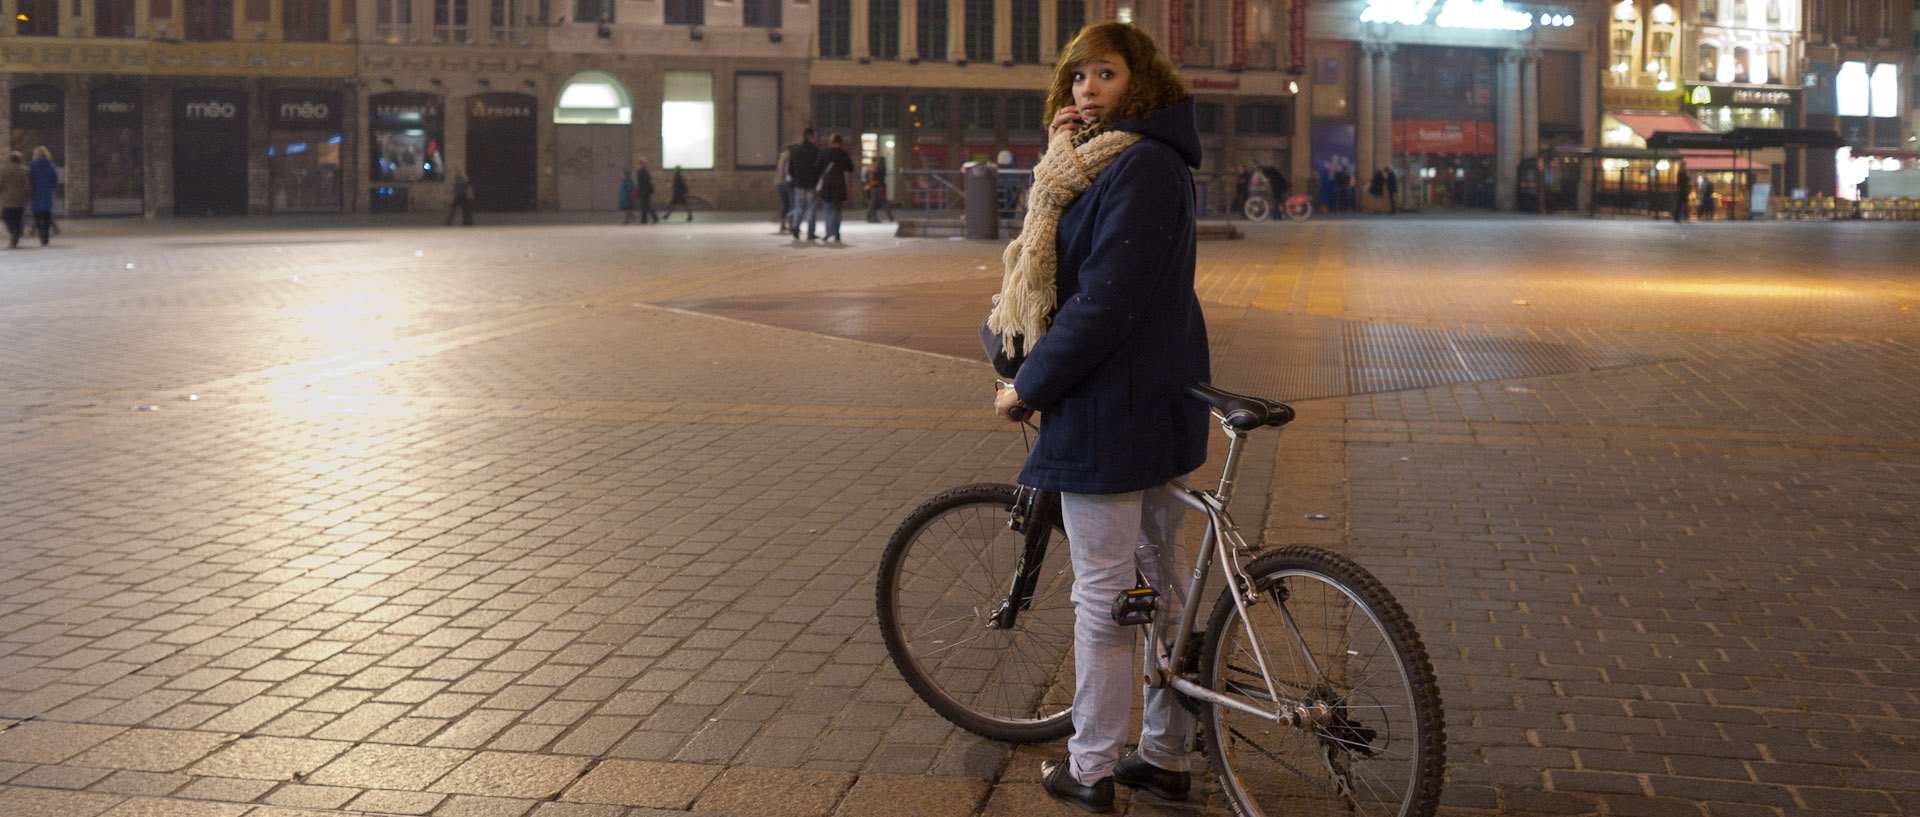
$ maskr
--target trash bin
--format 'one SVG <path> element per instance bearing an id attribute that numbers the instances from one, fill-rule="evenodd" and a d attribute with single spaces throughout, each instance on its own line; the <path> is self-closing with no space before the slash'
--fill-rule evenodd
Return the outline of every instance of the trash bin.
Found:
<path id="1" fill-rule="evenodd" d="M 988 162 L 972 161 L 963 165 L 963 192 L 965 200 L 964 223 L 964 237 L 970 239 L 998 239 L 998 220 L 997 165 Z"/>

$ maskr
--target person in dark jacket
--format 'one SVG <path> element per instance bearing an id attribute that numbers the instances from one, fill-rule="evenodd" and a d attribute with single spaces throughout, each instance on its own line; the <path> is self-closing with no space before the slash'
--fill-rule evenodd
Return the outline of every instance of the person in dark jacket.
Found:
<path id="1" fill-rule="evenodd" d="M 687 202 L 689 188 L 681 168 L 675 167 L 670 185 L 670 200 L 667 206 L 662 212 L 662 217 L 669 219 L 676 208 L 684 209 L 687 217 L 685 221 L 692 222 L 692 212 Z"/>
<path id="2" fill-rule="evenodd" d="M 463 171 L 455 170 L 453 184 L 453 199 L 446 222 L 448 226 L 452 226 L 456 214 L 460 215 L 464 226 L 472 226 L 474 222 L 472 216 L 472 186 Z"/>
<path id="3" fill-rule="evenodd" d="M 825 227 L 822 238 L 836 243 L 841 243 L 841 228 L 844 205 L 850 196 L 851 182 L 855 169 L 850 155 L 844 147 L 842 134 L 834 133 L 829 137 L 829 146 L 820 154 L 818 183 L 820 207 L 824 212 Z"/>
<path id="4" fill-rule="evenodd" d="M 24 230 L 24 219 L 26 208 L 30 200 L 32 185 L 30 173 L 21 152 L 11 150 L 4 164 L 0 164 L 0 220 L 4 220 L 5 227 L 8 235 L 10 249 L 16 248 Z"/>
<path id="5" fill-rule="evenodd" d="M 634 195 L 635 191 L 635 182 L 631 171 L 623 170 L 619 188 L 618 205 L 623 214 L 623 224 L 633 224 L 636 220 Z"/>
<path id="6" fill-rule="evenodd" d="M 35 233 L 43 246 L 48 244 L 54 230 L 52 215 L 54 193 L 59 183 L 59 172 L 47 147 L 39 146 L 33 150 L 33 159 L 28 168 L 32 189 L 30 200 L 30 210 L 33 217 Z"/>
<path id="7" fill-rule="evenodd" d="M 1086 28 L 1062 51 L 1048 93 L 1051 146 L 1034 171 L 1036 191 L 1020 237 L 1006 252 L 1007 271 L 986 328 L 1001 335 L 1002 351 L 1017 338 L 1028 352 L 1010 387 L 997 393 L 994 410 L 1005 420 L 1035 410 L 1043 418 L 1019 482 L 1059 493 L 1074 567 L 1076 685 L 1067 761 L 1042 763 L 1042 787 L 1052 796 L 1093 812 L 1112 809 L 1114 782 L 1180 799 L 1188 790 L 1193 719 L 1169 689 L 1147 689 L 1137 751 L 1120 758 L 1138 677 L 1134 651 L 1137 630 L 1114 623 L 1108 612 L 1117 594 L 1134 586 L 1137 544 L 1142 574 L 1159 587 L 1183 574 L 1179 529 L 1184 509 L 1167 484 L 1204 464 L 1210 425 L 1207 406 L 1185 395 L 1185 386 L 1210 379 L 1207 334 L 1195 288 L 1196 236 L 1193 169 L 1200 166 L 1201 150 L 1192 93 L 1147 34 L 1129 24 L 1110 22 Z M 1163 589 L 1163 620 L 1177 620 L 1179 601 Z M 1086 166 L 1090 183 L 1074 169 Z"/>
<path id="8" fill-rule="evenodd" d="M 652 204 L 651 199 L 655 191 L 648 164 L 644 161 L 639 161 L 635 173 L 635 200 L 641 225 L 660 222 L 660 218 Z"/>
<path id="9" fill-rule="evenodd" d="M 793 197 L 790 230 L 796 240 L 800 238 L 800 224 L 806 222 L 808 240 L 813 240 L 815 231 L 817 198 L 816 187 L 819 180 L 819 165 L 820 149 L 814 142 L 814 129 L 810 127 L 803 130 L 803 140 L 789 148 L 789 168 Z"/>
<path id="10" fill-rule="evenodd" d="M 887 196 L 887 164 L 884 156 L 876 156 L 865 172 L 866 176 L 864 188 L 868 203 L 867 214 L 867 222 L 879 223 L 878 213 L 883 207 L 886 211 L 888 222 L 895 222 L 894 214 Z"/>

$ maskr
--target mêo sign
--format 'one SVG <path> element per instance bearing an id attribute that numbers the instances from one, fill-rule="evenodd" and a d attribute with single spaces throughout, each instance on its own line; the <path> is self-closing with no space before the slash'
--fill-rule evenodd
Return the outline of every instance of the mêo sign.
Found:
<path id="1" fill-rule="evenodd" d="M 247 109 L 245 93 L 239 91 L 223 89 L 189 89 L 176 93 L 174 105 L 174 124 L 177 129 L 207 131 L 244 131 L 247 126 Z"/>

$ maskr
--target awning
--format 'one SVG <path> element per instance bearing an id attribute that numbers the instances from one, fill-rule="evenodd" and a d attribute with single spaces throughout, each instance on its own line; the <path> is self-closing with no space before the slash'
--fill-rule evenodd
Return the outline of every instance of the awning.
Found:
<path id="1" fill-rule="evenodd" d="M 1750 170 L 1755 168 L 1755 164 L 1747 157 L 1739 157 L 1716 151 L 1681 151 L 1682 155 L 1681 159 L 1689 172 L 1714 171 Z"/>
<path id="2" fill-rule="evenodd" d="M 1612 112 L 1607 114 L 1632 130 L 1642 141 L 1661 131 L 1686 132 L 1709 132 L 1707 128 L 1692 117 L 1684 114 L 1651 112 L 1643 113 Z"/>

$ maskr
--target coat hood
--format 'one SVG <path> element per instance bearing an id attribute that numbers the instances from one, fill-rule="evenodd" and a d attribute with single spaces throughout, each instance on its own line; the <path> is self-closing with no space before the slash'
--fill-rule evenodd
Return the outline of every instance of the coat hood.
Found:
<path id="1" fill-rule="evenodd" d="M 1202 153 L 1196 121 L 1196 102 L 1190 96 L 1174 104 L 1139 118 L 1123 120 L 1112 126 L 1112 130 L 1137 133 L 1162 142 L 1174 148 L 1190 168 L 1200 168 Z"/>

